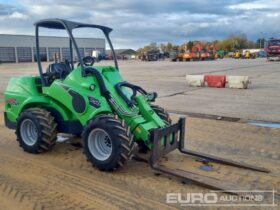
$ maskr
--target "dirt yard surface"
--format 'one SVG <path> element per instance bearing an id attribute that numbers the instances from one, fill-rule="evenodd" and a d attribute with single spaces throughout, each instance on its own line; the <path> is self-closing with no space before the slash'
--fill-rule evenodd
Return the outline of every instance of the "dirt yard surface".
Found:
<path id="1" fill-rule="evenodd" d="M 166 193 L 180 193 L 185 194 L 193 192 L 209 192 L 209 189 L 201 187 L 189 182 L 183 184 L 182 180 L 169 176 L 164 175 L 156 176 L 153 171 L 146 163 L 133 160 L 129 160 L 127 164 L 119 171 L 112 173 L 101 172 L 90 165 L 83 154 L 81 148 L 71 144 L 72 140 L 57 144 L 52 151 L 38 155 L 27 154 L 19 147 L 14 132 L 4 127 L 2 114 L 0 120 L 0 210 L 15 209 L 27 210 L 48 209 L 52 210 L 73 209 L 186 209 L 178 204 L 166 204 Z M 207 177 L 211 177 L 229 187 L 234 186 L 234 189 L 249 190 L 276 190 L 280 191 L 280 167 L 279 163 L 280 157 L 280 147 L 279 143 L 280 129 L 260 127 L 246 124 L 189 118 L 187 124 L 186 144 L 189 149 L 216 155 L 264 167 L 272 171 L 268 174 L 211 163 L 211 171 L 203 169 L 204 164 L 190 157 L 186 157 L 176 152 L 170 154 L 162 163 L 173 168 L 181 168 Z M 251 207 L 255 209 L 271 209 L 274 207 Z M 275 202 L 279 204 L 280 196 L 276 193 Z M 234 209 L 250 209 L 250 207 L 237 207 Z M 209 207 L 206 209 L 215 209 L 218 207 Z M 271 203 L 271 197 L 266 201 Z"/>
<path id="2" fill-rule="evenodd" d="M 83 154 L 82 149 L 77 143 L 78 139 L 72 139 L 62 142 L 57 142 L 56 146 L 49 152 L 38 155 L 27 154 L 18 145 L 14 131 L 6 128 L 3 121 L 3 97 L 2 93 L 10 77 L 16 75 L 37 74 L 35 64 L 0 64 L 0 206 L 0 210 L 20 210 L 105 209 L 226 209 L 230 207 L 184 207 L 179 204 L 166 204 L 166 193 L 193 193 L 210 192 L 209 189 L 174 177 L 161 174 L 157 177 L 147 163 L 131 160 L 120 170 L 112 173 L 101 172 L 90 165 Z M 212 62 L 186 63 L 124 61 L 120 63 L 123 74 L 128 81 L 135 82 L 150 90 L 155 90 L 159 92 L 159 98 L 158 103 L 171 110 L 238 117 L 249 119 L 280 121 L 279 63 L 269 63 L 262 60 L 237 61 L 231 60 L 221 60 Z M 203 177 L 220 183 L 230 188 L 245 190 L 276 190 L 274 201 L 278 207 L 266 206 L 248 207 L 233 207 L 233 209 L 277 209 L 280 204 L 280 129 L 256 126 L 245 123 L 229 122 L 208 119 L 188 118 L 186 125 L 186 147 L 193 150 L 267 168 L 271 173 L 264 173 L 213 163 L 208 164 L 198 159 L 175 152 L 168 155 L 160 164 L 170 167 L 191 171 L 199 178 Z M 186 73 L 207 73 L 225 73 L 235 75 L 250 75 L 253 84 L 251 89 L 242 90 L 199 88 L 192 88 L 186 87 L 184 78 Z M 266 203 L 272 204 L 272 196 L 268 195 L 265 199 Z M 179 116 L 173 115 L 174 120 Z"/>

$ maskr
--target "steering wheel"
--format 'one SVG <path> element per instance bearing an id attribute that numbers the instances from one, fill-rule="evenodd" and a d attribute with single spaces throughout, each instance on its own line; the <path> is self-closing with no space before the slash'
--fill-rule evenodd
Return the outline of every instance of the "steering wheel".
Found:
<path id="1" fill-rule="evenodd" d="M 116 89 L 119 94 L 128 105 L 130 107 L 131 107 L 136 103 L 135 100 L 136 95 L 137 97 L 137 92 L 138 92 L 144 95 L 147 95 L 148 93 L 140 87 L 136 85 L 131 84 L 124 81 L 125 82 L 120 82 L 115 85 Z M 122 89 L 123 87 L 129 89 L 131 94 L 131 95 L 128 96 Z"/>
<path id="2" fill-rule="evenodd" d="M 94 64 L 95 60 L 95 58 L 91 56 L 86 56 L 82 59 L 85 66 L 92 66 Z"/>

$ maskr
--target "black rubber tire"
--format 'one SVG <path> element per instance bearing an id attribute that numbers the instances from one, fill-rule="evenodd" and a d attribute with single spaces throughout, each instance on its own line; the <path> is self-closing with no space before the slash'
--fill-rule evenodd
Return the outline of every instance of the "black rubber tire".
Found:
<path id="1" fill-rule="evenodd" d="M 166 123 L 171 124 L 172 122 L 171 118 L 169 116 L 168 112 L 165 111 L 165 109 L 157 105 L 153 105 L 152 103 L 151 107 L 157 114 L 160 118 L 164 120 Z"/>
<path id="2" fill-rule="evenodd" d="M 81 138 L 82 137 L 82 133 L 78 133 L 80 134 L 74 134 L 73 136 L 77 138 Z"/>
<path id="3" fill-rule="evenodd" d="M 133 135 L 131 134 L 129 126 L 128 128 L 124 121 L 119 119 L 118 116 L 106 115 L 99 115 L 89 122 L 85 128 L 82 134 L 84 152 L 87 158 L 92 164 L 95 167 L 102 171 L 113 171 L 123 166 L 124 164 L 132 154 L 134 149 Z M 102 161 L 95 158 L 91 153 L 88 146 L 88 138 L 91 131 L 96 128 L 104 130 L 109 136 L 111 140 L 112 146 L 112 152 L 110 156 L 106 159 Z"/>
<path id="4" fill-rule="evenodd" d="M 19 144 L 23 149 L 24 151 L 35 154 L 40 153 L 47 151 L 49 151 L 55 145 L 57 137 L 57 125 L 55 121 L 55 119 L 51 114 L 51 113 L 44 109 L 40 108 L 30 108 L 22 112 L 17 120 L 16 133 Z M 26 119 L 30 119 L 35 125 L 37 129 L 38 136 L 34 145 L 31 146 L 26 144 L 22 139 L 20 131 L 21 123 Z"/>

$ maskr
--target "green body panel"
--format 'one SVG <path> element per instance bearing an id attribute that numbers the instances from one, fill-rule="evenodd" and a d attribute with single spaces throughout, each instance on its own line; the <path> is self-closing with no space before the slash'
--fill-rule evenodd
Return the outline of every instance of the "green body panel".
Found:
<path id="1" fill-rule="evenodd" d="M 49 97 L 47 97 L 41 93 L 41 85 L 36 85 L 36 81 L 40 80 L 40 77 L 29 76 L 24 76 L 22 77 L 17 77 L 11 78 L 4 94 L 5 106 L 5 110 L 10 121 L 15 122 L 18 117 L 23 110 L 32 107 L 51 107 L 57 110 L 65 120 L 73 120 L 74 118 L 73 114 L 57 101 Z M 13 104 L 7 103 L 7 100 L 11 98 L 17 101 Z"/>
<path id="2" fill-rule="evenodd" d="M 62 117 L 64 121 L 77 120 L 84 126 L 92 119 L 96 116 L 104 113 L 109 114 L 116 113 L 120 118 L 125 120 L 126 124 L 130 127 L 137 141 L 141 140 L 145 142 L 148 147 L 151 148 L 151 142 L 149 142 L 149 134 L 151 129 L 166 127 L 166 123 L 152 109 L 148 100 L 145 95 L 138 95 L 134 98 L 137 104 L 135 108 L 130 108 L 118 93 L 115 87 L 116 84 L 124 81 L 118 70 L 112 67 L 96 66 L 95 68 L 102 74 L 106 87 L 114 100 L 109 102 L 106 98 L 101 95 L 99 84 L 95 76 L 91 75 L 84 77 L 82 75 L 80 66 L 76 68 L 63 80 L 56 80 L 48 87 L 42 87 L 40 83 L 40 77 L 36 77 L 32 76 L 28 77 L 16 77 L 11 79 L 4 94 L 5 96 L 5 109 L 9 120 L 15 122 L 22 111 L 27 108 L 32 107 L 41 107 L 52 108 L 58 111 Z M 73 98 L 71 94 L 73 91 L 79 94 L 85 101 L 85 110 L 81 113 L 76 112 L 72 102 Z M 95 107 L 89 104 L 89 97 L 92 97 L 100 102 L 100 107 Z M 124 89 L 124 93 L 129 97 L 132 96 L 130 92 Z M 7 102 L 11 99 L 15 99 L 17 101 L 13 103 Z"/>

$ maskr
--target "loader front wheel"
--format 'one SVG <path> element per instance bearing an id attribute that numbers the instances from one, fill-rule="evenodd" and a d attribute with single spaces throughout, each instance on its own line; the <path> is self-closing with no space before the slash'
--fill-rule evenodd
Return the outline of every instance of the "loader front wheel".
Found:
<path id="1" fill-rule="evenodd" d="M 84 152 L 88 159 L 94 166 L 103 171 L 111 171 L 115 170 L 124 165 L 126 161 L 132 153 L 134 144 L 133 141 L 133 137 L 129 129 L 126 125 L 124 121 L 117 118 L 117 116 L 105 115 L 100 115 L 91 120 L 87 126 L 86 126 L 82 135 L 84 148 Z"/>
<path id="2" fill-rule="evenodd" d="M 16 131 L 17 139 L 20 145 L 26 152 L 33 153 L 39 153 L 50 150 L 54 145 L 56 141 L 57 135 L 57 131 L 56 129 L 57 125 L 54 118 L 51 113 L 44 109 L 40 108 L 31 108 L 22 112 L 17 121 L 17 126 Z"/>
<path id="3" fill-rule="evenodd" d="M 155 111 L 158 116 L 168 124 L 171 124 L 172 122 L 167 111 L 163 108 L 157 105 L 151 105 L 151 108 Z"/>

